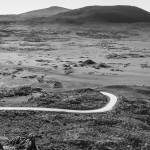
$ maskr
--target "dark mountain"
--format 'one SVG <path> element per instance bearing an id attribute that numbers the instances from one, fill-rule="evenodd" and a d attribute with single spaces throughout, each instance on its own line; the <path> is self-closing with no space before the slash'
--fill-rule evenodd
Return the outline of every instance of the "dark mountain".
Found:
<path id="1" fill-rule="evenodd" d="M 150 22 L 150 13 L 142 9 L 136 7 L 130 6 L 121 6 L 117 5 L 119 6 L 90 6 L 74 10 L 68 11 L 70 12 L 63 13 L 56 15 L 51 18 L 49 18 L 49 21 L 55 22 L 72 23 L 89 23 L 87 22 L 94 23 L 106 22 L 117 23 L 125 23 L 144 22 Z"/>
<path id="2" fill-rule="evenodd" d="M 118 5 L 116 6 L 90 6 L 78 9 L 72 10 L 56 6 L 44 9 L 37 10 L 17 15 L 14 15 L 0 16 L 0 22 L 5 21 L 21 21 L 29 23 L 61 23 L 78 24 L 97 23 L 103 23 L 101 22 L 110 23 L 127 23 L 146 22 L 150 22 L 150 13 L 144 10 L 137 7 L 124 5 Z"/>

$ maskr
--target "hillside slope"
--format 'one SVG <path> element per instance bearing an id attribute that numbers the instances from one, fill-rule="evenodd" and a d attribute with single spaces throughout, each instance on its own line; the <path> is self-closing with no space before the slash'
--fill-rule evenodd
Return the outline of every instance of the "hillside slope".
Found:
<path id="1" fill-rule="evenodd" d="M 54 20 L 59 20 L 65 22 L 74 22 L 78 23 L 91 22 L 113 22 L 120 23 L 125 22 L 129 23 L 134 22 L 150 22 L 150 16 L 149 12 L 143 10 L 139 8 L 130 6 L 89 6 L 91 7 L 86 7 L 79 9 L 67 12 L 68 13 L 61 14 L 57 16 L 55 16 Z"/>
<path id="2" fill-rule="evenodd" d="M 16 15 L 0 15 L 0 20 L 1 24 L 3 22 L 13 22 L 22 21 L 22 20 L 24 21 L 29 20 L 35 18 L 35 19 L 37 18 L 41 18 L 45 17 L 43 18 L 47 17 L 45 18 L 49 17 L 48 18 L 54 15 L 56 15 L 60 13 L 63 13 L 68 11 L 70 10 L 62 7 L 52 6 L 54 7 L 51 7 L 43 9 L 35 10 L 28 12 Z"/>
<path id="3" fill-rule="evenodd" d="M 19 18 L 24 18 L 28 19 L 29 18 L 44 17 L 50 17 L 57 14 L 62 13 L 69 11 L 70 10 L 62 7 L 52 6 L 54 7 L 50 7 L 45 9 L 36 10 L 24 13 L 19 15 L 21 17 Z"/>
<path id="4" fill-rule="evenodd" d="M 33 20 L 31 21 L 36 22 L 45 22 L 62 23 L 81 24 L 84 23 L 99 23 L 103 22 L 118 23 L 125 23 L 144 22 L 150 22 L 150 13 L 142 9 L 136 7 L 130 6 L 123 6 L 117 5 L 119 6 L 90 6 L 78 9 L 73 10 L 55 15 L 51 17 L 47 18 L 48 17 L 42 18 L 36 18 Z"/>
<path id="5" fill-rule="evenodd" d="M 17 19 L 17 15 L 0 15 L 0 22 L 5 22 L 3 23 L 7 22 L 11 22 Z"/>
<path id="6" fill-rule="evenodd" d="M 44 9 L 37 10 L 17 15 L 12 15 L 0 16 L 0 22 L 5 21 L 19 21 L 17 22 L 23 21 L 23 23 L 27 22 L 28 23 L 60 23 L 79 24 L 98 23 L 103 23 L 101 22 L 108 23 L 127 23 L 146 22 L 150 22 L 150 13 L 144 10 L 137 7 L 124 5 L 118 5 L 116 6 L 90 6 L 77 9 L 73 10 L 71 10 L 64 8 L 55 6 Z"/>

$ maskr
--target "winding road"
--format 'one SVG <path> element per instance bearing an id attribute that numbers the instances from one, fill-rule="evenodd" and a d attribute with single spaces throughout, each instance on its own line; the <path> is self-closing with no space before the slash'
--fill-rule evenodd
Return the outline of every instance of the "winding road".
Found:
<path id="1" fill-rule="evenodd" d="M 109 100 L 108 104 L 107 104 L 103 107 L 98 109 L 92 110 L 72 110 L 64 109 L 52 108 L 48 108 L 32 107 L 0 107 L 0 111 L 34 111 L 49 112 L 58 112 L 73 113 L 87 114 L 92 113 L 101 113 L 111 111 L 116 104 L 117 102 L 117 97 L 115 95 L 105 92 L 101 92 L 101 93 L 109 98 Z"/>

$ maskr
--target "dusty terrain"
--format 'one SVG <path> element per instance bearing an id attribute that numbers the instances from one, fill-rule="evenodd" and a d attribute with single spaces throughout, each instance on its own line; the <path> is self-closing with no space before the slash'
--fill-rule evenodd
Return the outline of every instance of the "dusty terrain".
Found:
<path id="1" fill-rule="evenodd" d="M 11 84 L 11 86 L 19 84 L 40 84 L 36 79 L 42 77 L 46 84 L 50 79 L 64 81 L 64 87 L 67 88 L 67 87 L 72 88 L 67 83 L 71 81 L 72 83 L 82 85 L 92 83 L 100 85 L 120 84 L 141 85 L 149 86 L 150 84 L 149 80 L 150 66 L 150 43 L 149 39 L 150 35 L 149 28 L 149 24 L 144 25 L 136 24 L 114 25 L 116 24 L 103 25 L 92 27 L 60 26 L 45 25 L 37 26 L 13 25 L 1 25 L 0 30 L 1 39 L 0 52 L 1 57 L 0 62 L 1 69 L 0 78 L 1 86 Z"/>
<path id="2" fill-rule="evenodd" d="M 91 114 L 87 115 L 79 114 L 51 113 L 43 113 L 12 111 L 14 112 L 4 111 L 0 111 L 0 135 L 2 138 L 1 143 L 8 144 L 4 139 L 5 136 L 11 139 L 17 136 L 26 136 L 31 133 L 37 135 L 36 143 L 42 150 L 75 150 L 79 149 L 92 150 L 125 150 L 129 149 L 134 150 L 139 150 L 150 149 L 150 84 L 150 31 L 149 24 L 140 24 L 107 24 L 83 26 L 65 26 L 44 24 L 40 25 L 4 24 L 0 24 L 0 102 L 0 106 L 20 106 L 47 107 L 75 109 L 91 109 L 103 107 L 107 102 L 107 98 L 99 93 L 100 90 L 110 92 L 118 96 L 119 100 L 113 111 L 102 114 Z"/>

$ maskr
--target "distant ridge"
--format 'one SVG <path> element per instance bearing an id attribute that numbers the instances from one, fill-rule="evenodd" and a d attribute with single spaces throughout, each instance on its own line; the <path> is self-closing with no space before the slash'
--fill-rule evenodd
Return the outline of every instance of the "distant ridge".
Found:
<path id="1" fill-rule="evenodd" d="M 54 15 L 56 15 L 60 13 L 63 13 L 69 11 L 69 9 L 61 7 L 56 6 L 52 6 L 54 7 L 51 7 L 43 9 L 35 10 L 28 12 L 17 15 L 0 15 L 0 20 L 1 24 L 3 22 L 11 22 L 24 21 L 29 20 L 35 18 L 43 18 L 48 17 L 48 18 Z"/>
<path id="2" fill-rule="evenodd" d="M 15 20 L 16 20 L 16 15 L 0 15 L 0 22 L 11 22 Z"/>
<path id="3" fill-rule="evenodd" d="M 78 24 L 83 23 L 98 23 L 102 22 L 119 23 L 125 23 L 144 22 L 150 22 L 150 13 L 144 10 L 137 7 L 131 6 L 122 5 L 118 5 L 116 6 L 90 6 L 74 10 L 53 16 L 50 20 L 50 21 L 54 22 L 73 23 L 73 24 L 76 23 Z"/>
<path id="4" fill-rule="evenodd" d="M 116 6 L 90 6 L 77 9 L 73 10 L 71 10 L 64 8 L 55 6 L 44 9 L 36 10 L 21 14 L 17 15 L 1 15 L 0 18 L 0 22 L 6 21 L 10 21 L 26 23 L 32 23 L 36 24 L 41 23 L 56 23 L 61 24 L 59 23 L 68 24 L 79 24 L 98 23 L 127 23 L 146 22 L 150 22 L 150 13 L 140 8 L 132 6 L 124 5 L 118 5 Z"/>
<path id="5" fill-rule="evenodd" d="M 61 7 L 56 6 L 52 6 L 54 7 L 51 7 L 43 9 L 36 10 L 20 14 L 20 16 L 19 14 L 20 18 L 28 18 L 26 19 L 30 18 L 43 17 L 50 17 L 57 14 L 62 13 L 69 11 L 69 9 Z"/>

